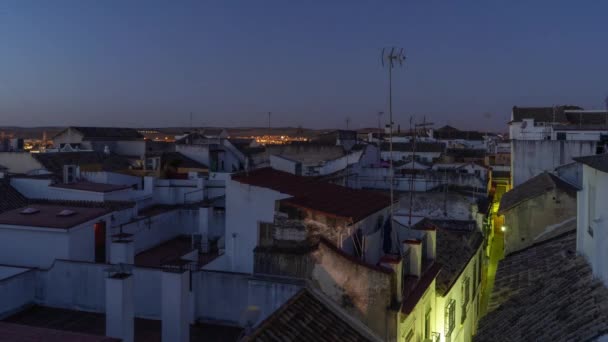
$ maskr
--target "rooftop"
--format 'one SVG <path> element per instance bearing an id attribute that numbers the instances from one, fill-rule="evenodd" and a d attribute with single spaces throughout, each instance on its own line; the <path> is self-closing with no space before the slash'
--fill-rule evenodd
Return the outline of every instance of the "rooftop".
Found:
<path id="1" fill-rule="evenodd" d="M 92 192 L 105 193 L 123 190 L 127 189 L 131 189 L 131 186 L 119 185 L 108 184 L 102 183 L 96 183 L 84 181 L 72 183 L 63 184 L 63 183 L 59 184 L 55 184 L 51 185 L 52 187 L 68 189 L 86 191 Z"/>
<path id="2" fill-rule="evenodd" d="M 58 176 L 63 176 L 63 167 L 66 165 L 76 165 L 82 168 L 88 168 L 92 171 L 119 171 L 129 169 L 130 165 L 129 161 L 124 157 L 112 154 L 108 155 L 98 152 L 63 152 L 33 153 L 31 154 L 46 170 Z"/>
<path id="3" fill-rule="evenodd" d="M 591 268 L 582 256 L 576 256 L 576 231 L 570 232 L 509 255 L 499 263 L 494 288 L 489 305 L 489 313 L 481 319 L 475 341 L 592 341 L 605 334 L 608 329 L 608 289 L 598 280 L 594 279 Z"/>
<path id="4" fill-rule="evenodd" d="M 35 330 L 39 328 L 51 329 L 86 334 L 102 336 L 105 334 L 105 314 L 62 309 L 38 306 L 34 306 L 5 319 L 3 323 L 14 323 L 26 326 L 30 329 Z M 209 341 L 219 342 L 228 341 L 237 341 L 242 331 L 242 328 L 221 325 L 201 323 L 190 326 L 190 342 Z M 134 337 L 135 342 L 161 342 L 161 321 L 137 318 L 135 318 Z M 89 340 L 85 340 L 82 342 L 89 342 Z"/>
<path id="5" fill-rule="evenodd" d="M 179 236 L 164 242 L 156 246 L 141 252 L 135 256 L 135 266 L 152 267 L 161 267 L 176 260 L 193 251 L 192 241 L 190 236 Z M 212 253 L 202 254 L 198 254 L 198 266 L 202 266 L 212 261 L 219 256 L 216 251 Z"/>
<path id="6" fill-rule="evenodd" d="M 7 225 L 31 227 L 66 229 L 72 228 L 78 225 L 104 215 L 112 211 L 101 207 L 96 208 L 92 207 L 81 207 L 53 204 L 30 204 L 29 206 L 7 211 L 0 214 L 0 225 Z M 61 217 L 60 213 L 67 210 L 72 212 Z M 22 212 L 28 208 L 34 209 L 28 214 Z"/>
<path id="7" fill-rule="evenodd" d="M 450 290 L 462 272 L 483 243 L 483 235 L 477 230 L 468 231 L 464 230 L 453 230 L 448 228 L 439 221 L 434 221 L 439 228 L 437 231 L 437 261 L 442 264 L 442 268 L 437 277 L 436 286 L 437 295 L 445 296 Z"/>
<path id="8" fill-rule="evenodd" d="M 308 289 L 303 289 L 295 295 L 271 315 L 259 324 L 251 334 L 242 339 L 242 341 L 349 341 L 380 341 L 365 326 L 349 316 L 335 305 L 330 303 L 322 294 L 315 293 Z"/>
<path id="9" fill-rule="evenodd" d="M 577 162 L 581 163 L 590 167 L 597 170 L 608 173 L 608 154 L 600 154 L 596 155 L 572 158 Z"/>
<path id="10" fill-rule="evenodd" d="M 232 179 L 237 182 L 270 189 L 292 196 L 282 201 L 286 204 L 309 209 L 344 218 L 357 222 L 381 210 L 390 206 L 390 198 L 382 193 L 363 190 L 357 190 L 315 180 L 307 177 L 297 176 L 270 168 L 263 168 L 245 173 L 235 174 Z"/>
<path id="11" fill-rule="evenodd" d="M 526 201 L 546 193 L 555 189 L 559 189 L 568 193 L 574 195 L 578 189 L 573 185 L 563 180 L 554 174 L 547 172 L 543 172 L 505 193 L 502 197 L 500 202 L 499 213 L 502 214 L 506 211 Z"/>

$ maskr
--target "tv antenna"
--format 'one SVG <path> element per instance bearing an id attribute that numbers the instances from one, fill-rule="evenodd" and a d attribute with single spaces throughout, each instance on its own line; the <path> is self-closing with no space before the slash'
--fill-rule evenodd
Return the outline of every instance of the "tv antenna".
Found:
<path id="1" fill-rule="evenodd" d="M 350 117 L 347 116 L 345 120 L 346 124 L 346 130 L 349 130 L 350 125 L 350 121 L 351 121 Z"/>
<path id="2" fill-rule="evenodd" d="M 383 48 L 381 54 L 381 61 L 382 67 L 388 69 L 389 115 L 389 170 L 390 192 L 390 227 L 391 231 L 396 233 L 393 222 L 394 218 L 394 180 L 393 157 L 393 144 L 392 137 L 394 121 L 393 120 L 392 95 L 392 70 L 397 67 L 402 67 L 406 59 L 403 48 L 391 47 L 389 48 Z M 401 244 L 397 241 L 396 241 L 399 249 Z"/>
<path id="3" fill-rule="evenodd" d="M 379 111 L 377 115 L 378 115 L 378 135 L 379 133 L 378 137 L 380 137 L 381 132 L 382 134 L 381 123 L 381 118 L 384 113 L 383 111 Z"/>

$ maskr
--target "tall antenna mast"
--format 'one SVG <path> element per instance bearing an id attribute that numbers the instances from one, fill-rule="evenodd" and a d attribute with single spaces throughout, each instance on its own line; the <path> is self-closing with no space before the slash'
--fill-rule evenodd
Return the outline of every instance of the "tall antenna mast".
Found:
<path id="1" fill-rule="evenodd" d="M 381 118 L 384 113 L 383 111 L 379 111 L 378 114 L 378 137 L 380 137 L 381 132 L 382 134 L 381 123 Z"/>
<path id="2" fill-rule="evenodd" d="M 351 121 L 350 117 L 346 117 L 345 121 L 346 123 L 346 129 L 349 130 L 350 121 Z"/>
<path id="3" fill-rule="evenodd" d="M 406 59 L 403 48 L 390 47 L 392 48 L 382 48 L 381 59 L 382 66 L 388 68 L 389 104 L 389 167 L 390 189 L 390 227 L 392 232 L 395 232 L 393 225 L 394 213 L 393 205 L 394 203 L 394 180 L 393 157 L 393 143 L 392 139 L 393 127 L 394 124 L 393 119 L 392 96 L 392 72 L 394 67 L 401 67 Z M 398 240 L 396 245 L 400 246 Z"/>
<path id="4" fill-rule="evenodd" d="M 193 127 L 193 114 L 194 113 L 190 112 L 190 131 L 192 131 Z"/>

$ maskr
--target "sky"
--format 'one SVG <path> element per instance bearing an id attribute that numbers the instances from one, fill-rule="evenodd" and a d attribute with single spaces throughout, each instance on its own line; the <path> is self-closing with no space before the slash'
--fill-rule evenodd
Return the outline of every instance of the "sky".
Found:
<path id="1" fill-rule="evenodd" d="M 447 124 L 464 129 L 506 131 L 512 106 L 546 106 L 572 103 L 590 109 L 602 109 L 608 90 L 608 1 L 471 1 L 310 0 L 306 1 L 224 0 L 170 1 L 138 0 L 39 0 L 0 0 L 0 126 L 85 125 L 149 127 L 190 125 L 190 112 L 194 126 L 266 126 L 270 110 L 272 126 L 300 126 L 314 128 L 346 128 L 348 117 L 350 128 L 377 127 L 379 110 L 388 113 L 388 70 L 381 67 L 380 58 L 382 47 L 403 47 L 407 57 L 403 67 L 393 70 L 393 120 L 405 129 L 413 116 L 414 122 L 431 121 L 437 127 Z M 389 120 L 387 113 L 381 117 L 383 124 Z"/>

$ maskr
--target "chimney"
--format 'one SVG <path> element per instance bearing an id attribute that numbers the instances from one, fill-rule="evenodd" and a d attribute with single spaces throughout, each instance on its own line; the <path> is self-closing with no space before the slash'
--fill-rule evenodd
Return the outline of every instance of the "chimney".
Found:
<path id="1" fill-rule="evenodd" d="M 124 342 L 134 342 L 134 325 L 133 290 L 133 278 L 130 268 L 123 264 L 115 266 L 109 270 L 109 274 L 106 279 L 105 290 L 106 324 L 106 336 L 120 339 Z"/>
<path id="2" fill-rule="evenodd" d="M 381 257 L 379 263 L 383 267 L 393 270 L 393 276 L 395 281 L 394 285 L 395 301 L 397 302 L 401 302 L 403 293 L 402 289 L 403 275 L 402 277 L 403 272 L 401 270 L 404 264 L 402 261 L 402 258 L 397 255 L 392 255 L 388 254 Z"/>
<path id="3" fill-rule="evenodd" d="M 110 151 L 109 146 L 105 145 L 104 148 L 104 154 L 109 155 L 110 153 Z"/>
<path id="4" fill-rule="evenodd" d="M 409 266 L 407 270 L 405 270 L 408 274 L 419 277 L 421 275 L 422 267 L 422 241 L 414 239 L 408 239 L 403 241 L 404 252 L 410 250 L 409 251 L 409 263 L 408 261 Z M 406 256 L 408 253 L 406 252 Z"/>
<path id="5" fill-rule="evenodd" d="M 125 233 L 121 232 L 121 233 L 112 235 L 112 241 L 110 247 L 110 264 L 127 264 L 131 265 L 134 264 L 134 246 L 133 241 L 132 234 Z"/>
<path id="6" fill-rule="evenodd" d="M 426 229 L 425 240 L 425 254 L 423 257 L 428 260 L 436 260 L 436 236 L 437 232 L 435 227 Z"/>
<path id="7" fill-rule="evenodd" d="M 165 269 L 162 273 L 161 295 L 162 340 L 164 342 L 188 342 L 190 338 L 189 294 L 189 289 L 190 271 L 179 268 Z"/>

